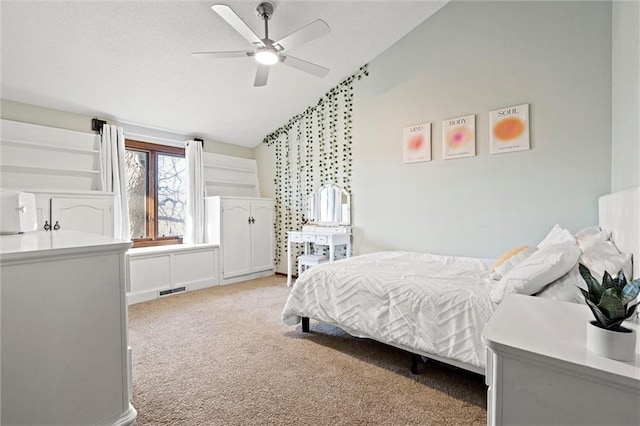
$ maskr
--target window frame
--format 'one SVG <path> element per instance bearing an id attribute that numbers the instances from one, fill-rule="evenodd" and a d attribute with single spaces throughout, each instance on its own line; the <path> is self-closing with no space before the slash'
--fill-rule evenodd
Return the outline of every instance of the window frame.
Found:
<path id="1" fill-rule="evenodd" d="M 147 186 L 146 191 L 146 208 L 147 214 L 146 221 L 146 238 L 131 238 L 133 242 L 133 248 L 179 244 L 183 244 L 183 237 L 167 237 L 157 236 L 158 204 L 157 195 L 158 155 L 167 155 L 185 158 L 185 149 L 177 147 L 146 142 L 125 138 L 125 149 L 133 151 L 144 152 L 148 154 Z M 153 215 L 151 218 L 150 213 Z"/>

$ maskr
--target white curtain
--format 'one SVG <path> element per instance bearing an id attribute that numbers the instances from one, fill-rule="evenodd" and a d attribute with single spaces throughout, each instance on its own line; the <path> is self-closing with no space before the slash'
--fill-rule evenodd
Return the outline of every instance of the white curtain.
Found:
<path id="1" fill-rule="evenodd" d="M 183 238 L 183 242 L 192 244 L 204 242 L 204 205 L 205 187 L 203 165 L 203 149 L 202 142 L 192 140 L 185 143 L 185 156 L 187 165 L 186 169 L 187 175 L 187 184 L 185 226 Z"/>
<path id="2" fill-rule="evenodd" d="M 114 210 L 114 237 L 123 239 L 130 240 L 130 230 L 129 211 L 127 195 L 126 167 L 125 154 L 125 141 L 123 129 L 114 125 L 104 124 L 102 129 L 100 150 L 101 158 L 101 171 L 102 187 L 103 191 L 112 192 L 115 194 Z"/>

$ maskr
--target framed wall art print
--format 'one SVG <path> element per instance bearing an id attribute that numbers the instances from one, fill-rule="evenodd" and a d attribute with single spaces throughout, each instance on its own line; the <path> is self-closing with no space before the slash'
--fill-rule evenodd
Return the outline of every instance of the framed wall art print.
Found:
<path id="1" fill-rule="evenodd" d="M 431 161 L 431 123 L 425 123 L 404 128 L 403 135 L 403 163 L 410 163 Z"/>
<path id="2" fill-rule="evenodd" d="M 467 157 L 471 157 L 476 155 L 475 131 L 475 115 L 469 115 L 467 116 L 449 119 L 442 122 L 443 160 Z"/>
<path id="3" fill-rule="evenodd" d="M 529 104 L 520 105 L 504 108 L 490 112 L 490 153 L 494 154 L 526 150 L 530 150 L 529 129 Z"/>

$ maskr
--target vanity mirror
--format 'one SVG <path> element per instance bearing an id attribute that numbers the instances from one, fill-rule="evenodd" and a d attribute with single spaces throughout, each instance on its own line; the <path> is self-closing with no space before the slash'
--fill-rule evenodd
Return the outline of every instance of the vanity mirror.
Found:
<path id="1" fill-rule="evenodd" d="M 306 206 L 306 212 L 307 223 L 323 226 L 350 225 L 350 195 L 347 191 L 336 185 L 332 184 L 325 184 L 311 193 L 307 199 Z"/>
<path id="2" fill-rule="evenodd" d="M 298 272 L 302 273 L 302 267 L 310 267 L 326 261 L 333 262 L 336 257 L 336 247 L 345 246 L 344 257 L 351 257 L 350 195 L 347 191 L 334 184 L 325 184 L 311 193 L 307 198 L 305 205 L 305 223 L 301 231 L 289 231 L 287 243 L 287 286 L 292 285 L 292 271 L 297 259 L 299 267 Z M 293 257 L 294 246 L 299 243 L 304 243 L 304 256 Z M 328 254 L 315 252 L 315 246 L 329 246 Z M 310 249 L 313 244 L 314 250 Z"/>

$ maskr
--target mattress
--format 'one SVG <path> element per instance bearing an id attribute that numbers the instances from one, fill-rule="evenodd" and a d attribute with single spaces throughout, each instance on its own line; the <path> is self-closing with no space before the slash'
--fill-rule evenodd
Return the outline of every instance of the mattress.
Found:
<path id="1" fill-rule="evenodd" d="M 497 307 L 490 299 L 489 270 L 493 261 L 489 259 L 444 256 L 410 252 L 379 252 L 326 263 L 309 269 L 299 277 L 294 285 L 283 310 L 282 319 L 288 325 L 298 324 L 303 316 L 338 326 L 355 337 L 367 337 L 399 347 L 458 361 L 482 368 L 485 364 L 485 348 L 480 333 Z"/>

